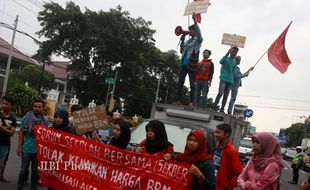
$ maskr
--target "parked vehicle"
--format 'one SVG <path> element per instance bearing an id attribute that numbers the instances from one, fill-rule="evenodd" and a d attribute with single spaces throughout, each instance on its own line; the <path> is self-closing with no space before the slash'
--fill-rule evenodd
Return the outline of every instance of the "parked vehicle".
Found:
<path id="1" fill-rule="evenodd" d="M 310 138 L 303 138 L 302 141 L 301 146 L 303 150 L 308 149 L 306 148 L 310 147 Z"/>
<path id="2" fill-rule="evenodd" d="M 240 141 L 240 142 L 238 150 L 240 158 L 240 162 L 241 161 L 243 165 L 247 165 L 246 164 L 251 157 L 252 155 L 253 148 L 252 139 L 248 137 L 244 138 Z"/>
<path id="3" fill-rule="evenodd" d="M 284 160 L 292 161 L 293 158 L 296 153 L 297 153 L 295 149 L 286 149 L 282 155 L 282 156 Z"/>
<path id="4" fill-rule="evenodd" d="M 150 119 L 145 120 L 132 130 L 130 145 L 133 146 L 137 146 L 146 136 L 145 130 L 145 126 L 150 120 L 155 119 L 162 121 L 165 125 L 169 141 L 174 145 L 174 150 L 177 152 L 183 152 L 185 145 L 187 136 L 191 130 L 196 129 L 201 129 L 206 133 L 209 152 L 212 153 L 215 145 L 214 130 L 215 132 L 216 125 L 223 123 L 229 123 L 232 127 L 232 133 L 230 137 L 232 142 L 235 147 L 238 147 L 241 139 L 243 138 L 243 131 L 248 127 L 250 123 L 246 121 L 236 118 L 234 116 L 226 114 L 205 109 L 196 108 L 185 106 L 180 106 L 168 104 L 153 104 Z"/>
<path id="5" fill-rule="evenodd" d="M 308 172 L 309 170 L 310 172 L 310 148 L 307 148 L 304 154 L 303 167 L 302 168 L 303 170 Z"/>

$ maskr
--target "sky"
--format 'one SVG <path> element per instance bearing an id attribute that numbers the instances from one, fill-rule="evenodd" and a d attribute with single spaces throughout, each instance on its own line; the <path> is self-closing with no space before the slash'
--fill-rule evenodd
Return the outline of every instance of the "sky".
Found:
<path id="1" fill-rule="evenodd" d="M 240 49 L 238 54 L 242 57 L 240 67 L 243 72 L 255 64 L 258 60 L 268 49 L 273 42 L 291 21 L 293 22 L 286 36 L 286 50 L 292 63 L 283 75 L 268 62 L 267 56 L 264 56 L 251 73 L 249 77 L 243 79 L 236 102 L 236 104 L 243 104 L 248 106 L 254 113 L 252 117 L 248 119 L 258 131 L 279 132 L 279 128 L 286 128 L 297 122 L 303 122 L 306 117 L 310 116 L 310 89 L 309 85 L 310 77 L 309 49 L 310 41 L 310 0 L 262 0 L 258 1 L 250 0 L 211 0 L 207 13 L 202 14 L 202 22 L 200 26 L 204 40 L 201 49 L 210 49 L 212 53 L 211 57 L 215 65 L 215 69 L 212 84 L 209 93 L 209 97 L 215 98 L 218 90 L 220 67 L 219 61 L 230 47 L 221 43 L 223 33 L 236 34 L 246 37 L 245 47 Z M 174 33 L 175 26 L 181 25 L 184 29 L 188 27 L 188 17 L 183 15 L 187 0 L 89 0 L 74 0 L 82 9 L 87 8 L 94 11 L 102 10 L 106 11 L 119 5 L 134 18 L 141 17 L 147 21 L 153 22 L 150 28 L 156 30 L 154 37 L 156 41 L 156 45 L 161 51 L 176 50 L 179 39 Z M 17 28 L 37 38 L 35 32 L 41 29 L 36 17 L 38 12 L 42 10 L 43 0 L 0 0 L 0 21 L 13 25 L 14 18 L 18 14 L 20 19 Z M 26 54 L 31 55 L 35 53 L 38 47 L 29 37 L 17 33 L 15 43 L 15 47 Z M 0 37 L 10 42 L 13 32 L 0 26 Z M 57 0 L 60 5 L 65 5 L 65 1 Z"/>

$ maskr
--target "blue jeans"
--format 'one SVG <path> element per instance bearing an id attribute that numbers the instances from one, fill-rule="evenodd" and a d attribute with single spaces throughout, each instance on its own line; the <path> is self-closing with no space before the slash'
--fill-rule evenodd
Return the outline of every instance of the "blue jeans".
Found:
<path id="1" fill-rule="evenodd" d="M 181 101 L 181 99 L 183 92 L 183 87 L 187 73 L 189 75 L 190 89 L 190 102 L 194 102 L 195 84 L 195 79 L 196 71 L 190 70 L 187 65 L 181 65 L 179 76 L 178 84 L 177 95 L 177 101 Z"/>
<path id="2" fill-rule="evenodd" d="M 1 177 L 3 175 L 6 164 L 7 161 L 10 148 L 10 145 L 0 145 L 0 173 Z"/>
<path id="3" fill-rule="evenodd" d="M 223 111 L 224 111 L 224 110 L 227 100 L 232 84 L 226 81 L 222 80 L 220 80 L 219 90 L 215 100 L 214 105 L 215 106 L 217 107 L 218 104 L 222 96 L 223 96 L 222 103 L 220 110 Z"/>
<path id="4" fill-rule="evenodd" d="M 25 175 L 28 175 L 28 169 L 31 162 L 31 190 L 36 190 L 37 188 L 38 174 L 37 161 L 36 154 L 34 153 L 23 153 L 22 156 L 22 161 L 21 168 L 18 181 L 18 190 L 22 190 L 25 179 L 27 176 Z"/>
<path id="5" fill-rule="evenodd" d="M 231 92 L 231 96 L 227 112 L 229 114 L 233 113 L 232 112 L 233 106 L 236 100 L 236 99 L 238 92 L 239 86 L 235 85 L 232 85 Z"/>
<path id="6" fill-rule="evenodd" d="M 195 104 L 193 105 L 200 107 L 205 108 L 207 107 L 207 103 L 208 97 L 207 97 L 209 89 L 209 85 L 207 80 L 198 80 L 200 81 L 196 81 L 195 90 Z"/>

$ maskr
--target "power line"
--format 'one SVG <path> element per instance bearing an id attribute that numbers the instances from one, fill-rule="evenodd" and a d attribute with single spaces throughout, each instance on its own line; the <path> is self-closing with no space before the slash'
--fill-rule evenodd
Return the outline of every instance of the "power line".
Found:
<path id="1" fill-rule="evenodd" d="M 19 22 L 23 23 L 23 24 L 28 26 L 38 31 L 40 29 L 22 20 L 19 20 Z M 0 10 L 0 12 L 1 12 L 6 15 L 14 19 L 15 19 L 15 17 L 9 14 L 4 11 Z"/>
<path id="2" fill-rule="evenodd" d="M 26 9 L 31 12 L 37 16 L 38 16 L 38 14 L 32 10 L 27 7 L 26 7 L 23 5 L 14 0 L 12 0 L 12 1 Z"/>
<path id="3" fill-rule="evenodd" d="M 43 8 L 45 7 L 41 6 L 43 5 L 33 0 L 26 0 L 29 2 L 33 5 L 41 10 L 45 9 Z"/>

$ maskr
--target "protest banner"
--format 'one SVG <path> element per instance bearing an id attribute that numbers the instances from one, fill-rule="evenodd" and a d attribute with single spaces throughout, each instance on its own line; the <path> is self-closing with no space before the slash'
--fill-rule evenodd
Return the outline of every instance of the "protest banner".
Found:
<path id="1" fill-rule="evenodd" d="M 202 13 L 206 13 L 209 5 L 209 0 L 204 0 L 200 1 L 196 1 L 188 3 L 185 8 L 184 15 L 184 16 L 188 15 L 192 15 L 193 13 L 198 14 Z"/>
<path id="2" fill-rule="evenodd" d="M 107 128 L 108 126 L 106 119 L 106 112 L 103 105 L 98 105 L 100 106 L 86 108 L 84 109 L 73 112 L 74 127 L 78 135 L 82 135 L 89 131 L 90 131 Z"/>
<path id="3" fill-rule="evenodd" d="M 190 165 L 183 163 L 179 163 L 172 161 L 165 161 L 158 157 L 146 154 L 138 155 L 132 151 L 124 150 L 108 145 L 63 132 L 58 130 L 39 125 L 34 128 L 36 141 L 37 154 L 39 174 L 43 185 L 49 187 L 59 190 L 97 190 L 101 189 L 118 190 L 189 190 L 192 182 L 192 175 L 189 171 Z"/>

